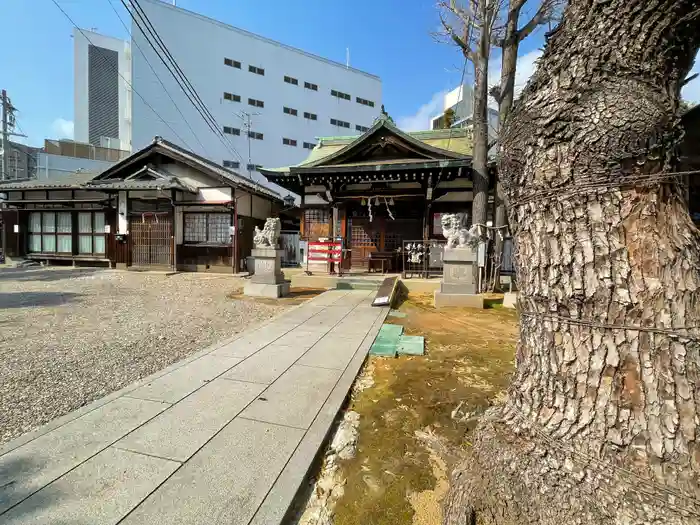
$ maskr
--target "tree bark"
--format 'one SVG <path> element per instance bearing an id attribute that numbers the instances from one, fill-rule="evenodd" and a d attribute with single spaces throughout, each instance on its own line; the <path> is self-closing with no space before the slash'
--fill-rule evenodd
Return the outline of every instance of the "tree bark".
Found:
<path id="1" fill-rule="evenodd" d="M 473 122 L 473 154 L 472 159 L 473 183 L 472 224 L 482 225 L 479 231 L 479 235 L 486 236 L 486 228 L 489 181 L 487 164 L 488 160 L 488 63 L 490 55 L 491 35 L 491 19 L 495 14 L 491 12 L 494 7 L 492 0 L 481 0 L 478 5 L 479 11 L 478 15 L 481 26 L 479 34 L 474 63 L 475 80 L 474 85 Z M 479 269 L 478 265 L 473 265 L 474 276 L 474 284 L 479 282 Z"/>
<path id="2" fill-rule="evenodd" d="M 700 44 L 700 8 L 695 0 L 571 0 L 560 25 L 550 36 L 542 60 L 501 133 L 499 168 L 515 243 L 521 317 L 515 376 L 504 405 L 490 409 L 475 430 L 470 457 L 453 475 L 445 510 L 445 524 L 700 524 L 700 240 L 684 205 L 679 181 L 658 175 L 676 170 L 679 90 Z"/>

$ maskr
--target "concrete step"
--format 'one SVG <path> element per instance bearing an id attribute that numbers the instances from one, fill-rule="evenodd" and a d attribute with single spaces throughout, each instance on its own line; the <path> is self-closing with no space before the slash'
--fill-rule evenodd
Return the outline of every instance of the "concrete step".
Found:
<path id="1" fill-rule="evenodd" d="M 382 282 L 378 280 L 376 281 L 372 280 L 348 279 L 341 279 L 337 281 L 336 288 L 340 290 L 343 289 L 366 290 L 378 290 Z"/>

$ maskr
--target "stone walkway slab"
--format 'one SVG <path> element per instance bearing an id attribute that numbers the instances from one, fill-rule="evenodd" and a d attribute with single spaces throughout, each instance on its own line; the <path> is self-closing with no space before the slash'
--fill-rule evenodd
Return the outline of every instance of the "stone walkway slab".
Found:
<path id="1" fill-rule="evenodd" d="M 389 309 L 371 308 L 372 291 L 331 290 L 232 340 L 204 351 L 61 418 L 2 447 L 0 451 L 0 523 L 98 524 L 149 524 L 153 523 L 271 525 L 281 523 L 327 435 Z"/>

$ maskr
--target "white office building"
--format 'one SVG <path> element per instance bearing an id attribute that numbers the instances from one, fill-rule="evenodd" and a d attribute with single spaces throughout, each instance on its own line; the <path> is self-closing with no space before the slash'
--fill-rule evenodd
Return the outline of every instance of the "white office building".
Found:
<path id="1" fill-rule="evenodd" d="M 254 179 L 265 180 L 255 172 L 255 166 L 283 166 L 297 163 L 306 158 L 320 136 L 358 135 L 370 127 L 380 112 L 382 101 L 381 81 L 378 77 L 197 14 L 158 0 L 141 0 L 140 4 L 163 42 L 214 117 L 231 146 L 219 139 L 196 110 L 151 47 L 136 23 L 132 22 L 132 82 L 137 93 L 133 97 L 132 150 L 142 148 L 158 135 L 244 174 L 250 166 Z"/>
<path id="2" fill-rule="evenodd" d="M 81 31 L 76 28 L 73 33 L 74 43 L 74 139 L 79 142 L 92 144 L 97 147 L 131 151 L 131 89 L 129 85 L 131 78 L 131 55 L 129 42 L 85 30 Z"/>
<path id="3" fill-rule="evenodd" d="M 443 99 L 443 109 L 441 114 L 437 115 L 431 119 L 431 129 L 444 129 L 444 113 L 450 109 L 454 112 L 453 114 L 451 127 L 456 128 L 470 127 L 472 123 L 473 111 L 473 87 L 469 85 L 463 85 L 454 89 L 446 94 Z M 498 112 L 494 108 L 488 107 L 489 136 L 494 137 L 497 135 L 499 124 Z"/>

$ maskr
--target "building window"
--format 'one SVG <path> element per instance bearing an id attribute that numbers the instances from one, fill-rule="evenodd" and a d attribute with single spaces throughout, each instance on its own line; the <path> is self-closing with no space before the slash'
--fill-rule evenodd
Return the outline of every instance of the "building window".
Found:
<path id="1" fill-rule="evenodd" d="M 257 67 L 252 65 L 249 65 L 249 69 L 248 67 L 249 72 L 264 76 L 265 74 L 265 70 L 262 68 Z"/>
<path id="2" fill-rule="evenodd" d="M 197 244 L 201 243 L 214 244 L 230 244 L 231 240 L 230 233 L 231 215 L 227 213 L 184 213 L 184 242 Z"/>
<path id="3" fill-rule="evenodd" d="M 351 96 L 349 94 L 345 93 L 335 90 L 331 89 L 331 96 L 337 97 L 337 98 L 346 100 L 350 101 L 351 100 Z"/>
<path id="4" fill-rule="evenodd" d="M 284 76 L 284 82 L 294 85 L 298 85 L 298 79 L 292 77 L 286 76 Z"/>
<path id="5" fill-rule="evenodd" d="M 240 162 L 236 161 L 228 160 L 224 160 L 222 165 L 226 168 L 238 169 L 240 166 Z"/>
<path id="6" fill-rule="evenodd" d="M 241 62 L 228 58 L 224 58 L 224 65 L 236 68 L 241 69 Z"/>
<path id="7" fill-rule="evenodd" d="M 69 212 L 52 212 L 31 212 L 29 218 L 29 242 L 28 251 L 31 253 L 49 253 L 72 254 L 72 214 Z"/>
<path id="8" fill-rule="evenodd" d="M 283 138 L 282 141 L 284 145 L 293 146 L 297 147 L 297 140 L 293 139 L 285 138 Z"/>
<path id="9" fill-rule="evenodd" d="M 368 131 L 369 129 L 369 128 L 364 126 L 358 125 L 355 126 L 357 131 L 363 132 L 363 133 Z"/>
<path id="10" fill-rule="evenodd" d="M 283 111 L 286 115 L 287 114 L 294 116 L 298 116 L 298 110 L 293 108 L 285 107 L 284 106 Z"/>
<path id="11" fill-rule="evenodd" d="M 314 91 L 318 91 L 318 85 L 308 82 L 304 82 L 304 88 L 309 89 Z"/>
<path id="12" fill-rule="evenodd" d="M 247 164 L 247 170 L 250 171 L 256 171 L 262 167 L 262 165 L 256 164 Z"/>
<path id="13" fill-rule="evenodd" d="M 346 128 L 350 128 L 350 123 L 340 120 L 332 118 L 330 120 L 331 125 L 334 125 L 340 127 Z"/>
<path id="14" fill-rule="evenodd" d="M 376 104 L 372 101 L 358 97 L 356 97 L 356 101 L 357 103 L 371 107 L 374 107 L 375 105 Z"/>
<path id="15" fill-rule="evenodd" d="M 228 134 L 240 136 L 240 129 L 231 127 L 229 126 L 224 126 L 222 131 L 226 134 Z"/>
<path id="16" fill-rule="evenodd" d="M 308 149 L 313 149 L 316 145 L 317 144 L 306 142 L 303 143 L 303 148 Z"/>
<path id="17" fill-rule="evenodd" d="M 309 112 L 304 112 L 304 118 L 311 120 L 317 120 L 317 115 Z"/>
<path id="18" fill-rule="evenodd" d="M 255 107 L 264 108 L 264 101 L 259 100 L 251 98 L 248 99 L 248 104 Z"/>
<path id="19" fill-rule="evenodd" d="M 235 102 L 240 102 L 242 98 L 238 95 L 232 94 L 233 93 L 224 92 L 224 97 L 223 95 L 224 100 L 234 101 Z"/>
<path id="20" fill-rule="evenodd" d="M 250 131 L 249 130 L 248 135 L 249 137 L 253 139 L 259 140 L 263 140 L 263 133 Z"/>
<path id="21" fill-rule="evenodd" d="M 104 212 L 80 212 L 78 215 L 78 250 L 80 254 L 93 255 L 100 255 L 105 254 L 106 237 L 105 230 L 105 217 Z"/>

